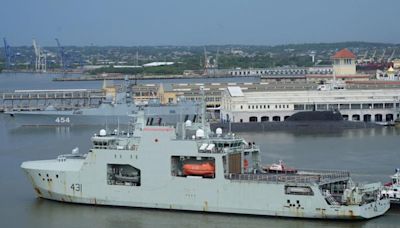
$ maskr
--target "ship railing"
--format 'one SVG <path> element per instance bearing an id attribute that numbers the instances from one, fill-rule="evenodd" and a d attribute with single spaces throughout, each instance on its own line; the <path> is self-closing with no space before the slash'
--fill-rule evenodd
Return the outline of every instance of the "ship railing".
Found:
<path id="1" fill-rule="evenodd" d="M 201 153 L 233 153 L 242 152 L 242 151 L 246 153 L 258 152 L 260 151 L 259 147 L 254 145 L 249 147 L 250 146 L 246 146 L 243 148 L 242 146 L 234 147 L 221 147 L 223 148 L 216 147 L 212 148 L 214 149 L 209 150 L 205 148 L 203 149 L 201 148 L 202 144 L 199 144 L 198 148 L 200 154 Z"/>
<path id="2" fill-rule="evenodd" d="M 286 175 L 274 174 L 275 175 L 267 174 L 230 174 L 226 175 L 227 180 L 228 179 L 238 181 L 251 181 L 264 182 L 295 183 L 315 183 L 318 178 L 319 177 L 307 176 Z"/>
<path id="3" fill-rule="evenodd" d="M 344 173 L 332 174 L 320 174 L 314 173 L 316 174 L 267 174 L 264 173 L 260 174 L 237 174 L 231 173 L 226 175 L 226 178 L 231 180 L 244 181 L 270 182 L 291 183 L 316 183 L 320 185 L 325 184 L 332 183 L 340 181 L 345 181 L 349 179 L 349 176 Z"/>

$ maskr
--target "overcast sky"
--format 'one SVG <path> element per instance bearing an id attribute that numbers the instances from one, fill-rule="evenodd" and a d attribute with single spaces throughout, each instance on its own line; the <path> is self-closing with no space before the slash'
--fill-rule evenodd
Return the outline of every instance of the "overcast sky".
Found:
<path id="1" fill-rule="evenodd" d="M 43 46 L 56 46 L 54 38 L 58 37 L 63 45 L 122 45 L 126 46 L 147 45 L 199 45 L 222 44 L 251 44 L 270 45 L 294 43 L 332 42 L 351 41 L 366 41 L 400 43 L 400 0 L 145 0 L 141 1 L 129 0 L 1 0 L 0 13 L 0 37 L 6 37 L 10 45 L 31 45 L 33 37 Z"/>

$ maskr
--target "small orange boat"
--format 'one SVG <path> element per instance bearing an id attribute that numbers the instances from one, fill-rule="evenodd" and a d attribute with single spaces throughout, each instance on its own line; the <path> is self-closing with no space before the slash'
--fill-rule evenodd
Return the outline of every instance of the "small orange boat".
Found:
<path id="1" fill-rule="evenodd" d="M 203 163 L 192 163 L 184 164 L 183 167 L 183 174 L 186 176 L 202 176 L 209 177 L 214 176 L 215 172 L 215 167 L 213 163 L 209 162 L 205 162 Z"/>

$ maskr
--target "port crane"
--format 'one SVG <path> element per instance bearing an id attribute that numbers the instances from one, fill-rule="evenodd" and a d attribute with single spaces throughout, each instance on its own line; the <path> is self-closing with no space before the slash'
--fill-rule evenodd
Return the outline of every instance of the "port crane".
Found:
<path id="1" fill-rule="evenodd" d="M 67 66 L 66 59 L 67 59 L 64 49 L 64 47 L 62 47 L 58 39 L 59 38 L 55 38 L 55 40 L 57 44 L 59 54 L 57 55 L 59 55 L 60 65 L 64 72 L 66 71 Z"/>
<path id="2" fill-rule="evenodd" d="M 33 41 L 33 46 L 35 54 L 35 71 L 38 72 L 46 72 L 47 68 L 47 62 L 46 55 L 42 49 L 38 46 L 34 38 Z"/>
<path id="3" fill-rule="evenodd" d="M 11 67 L 11 66 L 15 65 L 15 57 L 10 46 L 8 44 L 6 38 L 3 38 L 4 44 L 5 59 L 5 63 L 6 69 L 10 69 Z"/>

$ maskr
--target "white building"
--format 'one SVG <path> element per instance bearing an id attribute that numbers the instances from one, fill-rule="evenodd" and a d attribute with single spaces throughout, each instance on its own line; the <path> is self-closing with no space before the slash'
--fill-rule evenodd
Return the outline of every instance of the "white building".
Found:
<path id="1" fill-rule="evenodd" d="M 222 96 L 221 107 L 221 121 L 244 122 L 282 121 L 297 112 L 308 110 L 339 110 L 344 118 L 349 120 L 371 122 L 382 122 L 391 121 L 397 118 L 399 110 L 400 89 L 359 90 L 342 90 L 320 91 L 285 91 L 255 92 L 245 92 L 239 87 L 228 87 L 224 92 Z"/>

